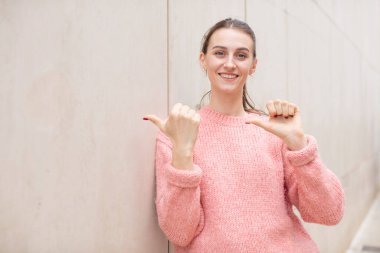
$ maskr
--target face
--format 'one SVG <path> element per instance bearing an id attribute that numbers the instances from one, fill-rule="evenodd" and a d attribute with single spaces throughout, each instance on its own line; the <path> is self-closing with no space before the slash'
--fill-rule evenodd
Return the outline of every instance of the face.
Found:
<path id="1" fill-rule="evenodd" d="M 211 84 L 211 88 L 213 92 L 233 93 L 237 93 L 241 94 L 248 75 L 253 74 L 255 70 L 257 61 L 253 57 L 253 41 L 249 35 L 237 29 L 226 28 L 222 28 L 213 33 L 210 39 L 206 56 L 202 51 L 200 55 L 200 61 L 203 67 L 206 71 Z"/>

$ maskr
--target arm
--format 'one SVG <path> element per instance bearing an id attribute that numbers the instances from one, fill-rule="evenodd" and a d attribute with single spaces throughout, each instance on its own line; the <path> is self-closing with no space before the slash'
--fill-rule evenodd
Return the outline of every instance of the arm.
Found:
<path id="1" fill-rule="evenodd" d="M 161 228 L 167 236 L 173 243 L 184 247 L 189 244 L 192 240 L 203 228 L 203 212 L 200 201 L 200 183 L 202 175 L 201 169 L 197 166 L 193 164 L 193 149 L 197 138 L 200 121 L 200 115 L 185 105 L 177 103 L 170 112 L 168 119 L 164 121 L 154 115 L 148 115 L 143 118 L 149 120 L 155 124 L 161 131 L 157 139 L 156 148 L 156 171 L 157 191 L 156 204 L 159 224 Z"/>
<path id="2" fill-rule="evenodd" d="M 300 150 L 292 151 L 284 144 L 282 150 L 284 163 L 285 177 L 285 183 L 287 190 L 287 196 L 291 203 L 296 206 L 300 213 L 302 218 L 307 222 L 317 223 L 327 225 L 335 225 L 340 221 L 343 215 L 344 205 L 344 193 L 338 178 L 322 163 L 317 150 L 317 144 L 315 138 L 311 136 L 307 136 L 307 145 Z"/>
<path id="3" fill-rule="evenodd" d="M 344 204 L 344 194 L 339 181 L 335 175 L 329 170 L 325 166 L 320 159 L 317 150 L 316 140 L 311 136 L 306 136 L 302 130 L 300 112 L 299 108 L 294 104 L 284 101 L 276 100 L 267 102 L 267 107 L 269 114 L 269 119 L 264 120 L 257 118 L 246 122 L 258 126 L 279 137 L 284 143 L 282 150 L 285 173 L 285 183 L 287 190 L 287 196 L 291 203 L 297 207 L 305 221 L 331 225 L 337 224 L 342 219 Z"/>
<path id="4" fill-rule="evenodd" d="M 156 148 L 156 185 L 157 189 L 156 204 L 159 225 L 169 239 L 176 245 L 185 246 L 189 244 L 195 236 L 199 234 L 203 228 L 204 222 L 203 210 L 200 201 L 200 189 L 199 185 L 202 177 L 202 171 L 197 165 L 184 169 L 178 169 L 173 167 L 172 154 L 172 150 L 162 133 L 157 139 Z"/>

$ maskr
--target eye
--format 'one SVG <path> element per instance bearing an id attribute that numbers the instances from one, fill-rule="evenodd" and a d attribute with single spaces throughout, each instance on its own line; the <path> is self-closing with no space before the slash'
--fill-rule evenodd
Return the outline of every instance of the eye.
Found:
<path id="1" fill-rule="evenodd" d="M 237 56 L 238 59 L 243 60 L 247 58 L 248 56 L 246 54 L 242 53 L 238 53 Z"/>
<path id="2" fill-rule="evenodd" d="M 213 54 L 219 57 L 223 56 L 226 54 L 222 51 L 217 51 Z"/>

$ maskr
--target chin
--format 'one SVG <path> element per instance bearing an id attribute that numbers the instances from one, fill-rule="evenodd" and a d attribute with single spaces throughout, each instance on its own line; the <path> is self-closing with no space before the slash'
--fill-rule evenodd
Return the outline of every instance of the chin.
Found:
<path id="1" fill-rule="evenodd" d="M 218 87 L 213 88 L 213 90 L 217 90 L 220 93 L 229 94 L 233 95 L 232 94 L 242 93 L 243 89 L 243 85 L 241 88 L 234 85 L 228 84 L 224 84 L 222 85 L 218 85 Z M 225 87 L 229 85 L 231 87 Z"/>

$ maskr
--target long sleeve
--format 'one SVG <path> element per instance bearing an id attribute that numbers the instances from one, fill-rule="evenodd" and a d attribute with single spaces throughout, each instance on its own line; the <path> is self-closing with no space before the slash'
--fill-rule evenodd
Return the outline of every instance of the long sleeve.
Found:
<path id="1" fill-rule="evenodd" d="M 171 242 L 177 245 L 184 247 L 188 245 L 196 235 L 200 233 L 203 228 L 204 222 L 204 215 L 200 200 L 200 184 L 202 176 L 202 170 L 196 165 L 192 168 L 184 170 L 175 169 L 171 164 L 172 160 L 172 153 L 170 141 L 161 132 L 157 138 L 156 147 L 156 205 L 159 224 L 161 228 Z"/>
<path id="2" fill-rule="evenodd" d="M 304 221 L 328 225 L 336 225 L 341 219 L 344 211 L 344 193 L 341 185 L 338 179 L 322 162 L 318 154 L 317 145 L 315 138 L 311 136 L 307 136 L 308 142 L 307 146 L 300 150 L 296 151 L 290 151 L 284 144 L 282 150 L 285 169 L 285 180 L 287 191 L 287 196 L 292 204 L 296 206 L 300 213 Z"/>

